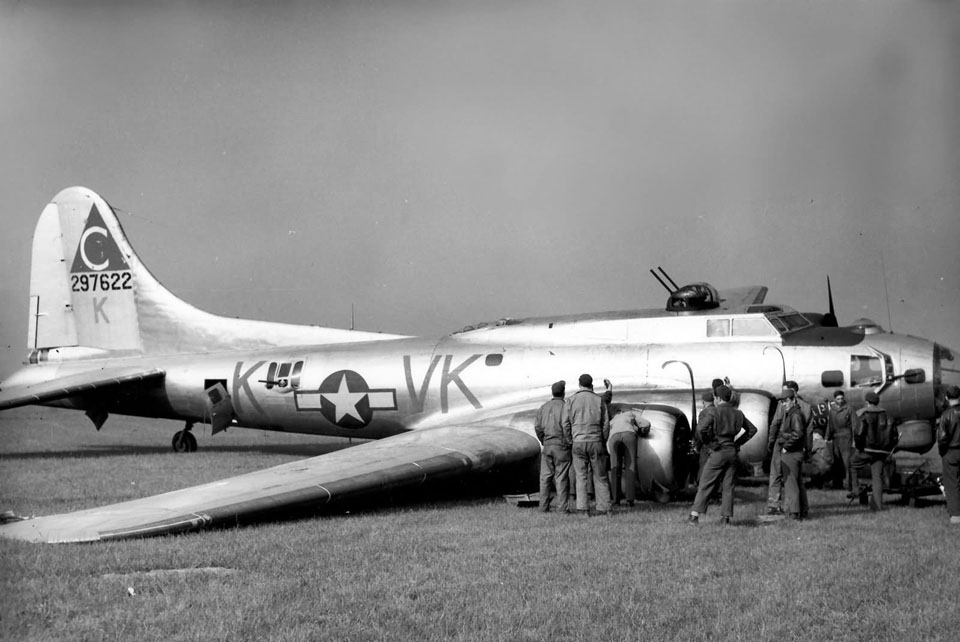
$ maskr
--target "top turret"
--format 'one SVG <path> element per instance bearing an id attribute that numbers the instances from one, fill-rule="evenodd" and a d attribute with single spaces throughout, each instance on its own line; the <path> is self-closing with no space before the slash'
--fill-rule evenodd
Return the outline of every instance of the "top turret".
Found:
<path id="1" fill-rule="evenodd" d="M 720 298 L 716 289 L 707 283 L 700 282 L 687 285 L 677 289 L 671 293 L 666 306 L 667 312 L 686 312 L 707 310 L 719 307 L 720 303 Z"/>

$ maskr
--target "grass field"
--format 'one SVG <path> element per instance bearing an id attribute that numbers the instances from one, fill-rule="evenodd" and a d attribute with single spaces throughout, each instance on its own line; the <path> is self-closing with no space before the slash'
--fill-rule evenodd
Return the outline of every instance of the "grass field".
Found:
<path id="1" fill-rule="evenodd" d="M 810 491 L 811 518 L 803 522 L 757 526 L 765 487 L 746 485 L 739 487 L 733 527 L 719 527 L 716 505 L 696 528 L 685 523 L 689 501 L 665 505 L 643 502 L 610 518 L 571 517 L 512 507 L 499 497 L 477 495 L 444 501 L 438 496 L 374 510 L 178 536 L 87 545 L 37 545 L 0 540 L 0 640 L 14 640 L 732 640 L 956 640 L 960 634 L 960 529 L 948 526 L 942 501 L 935 498 L 913 508 L 891 504 L 891 510 L 875 515 L 834 491 Z M 200 451 L 176 456 L 168 447 L 177 423 L 112 417 L 99 435 L 82 413 L 43 409 L 24 409 L 0 413 L 0 509 L 26 514 L 49 514 L 154 494 L 326 452 L 346 445 L 341 441 L 237 429 L 212 437 L 199 430 Z"/>

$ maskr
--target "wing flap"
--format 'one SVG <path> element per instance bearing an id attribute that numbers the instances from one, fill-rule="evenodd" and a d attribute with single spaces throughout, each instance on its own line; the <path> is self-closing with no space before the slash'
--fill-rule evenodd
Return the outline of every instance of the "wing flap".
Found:
<path id="1" fill-rule="evenodd" d="M 0 410 L 35 404 L 41 404 L 93 391 L 99 391 L 127 384 L 161 378 L 165 376 L 165 371 L 161 369 L 121 368 L 111 368 L 70 375 L 31 385 L 9 388 L 0 392 Z"/>
<path id="2" fill-rule="evenodd" d="M 104 507 L 36 518 L 0 525 L 0 536 L 31 541 L 52 543 L 94 541 L 177 533 L 289 513 L 299 512 L 419 485 L 429 481 L 488 471 L 537 456 L 540 451 L 539 442 L 531 435 L 512 428 L 471 425 L 440 427 L 407 433 L 335 452 L 203 485 Z"/>

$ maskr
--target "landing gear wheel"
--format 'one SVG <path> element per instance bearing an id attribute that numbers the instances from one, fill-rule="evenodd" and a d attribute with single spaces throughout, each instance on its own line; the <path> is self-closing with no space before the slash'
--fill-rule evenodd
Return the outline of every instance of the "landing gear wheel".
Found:
<path id="1" fill-rule="evenodd" d="M 175 433 L 172 442 L 172 447 L 174 451 L 179 453 L 190 452 L 195 452 L 197 449 L 197 443 L 196 439 L 188 429 Z"/>

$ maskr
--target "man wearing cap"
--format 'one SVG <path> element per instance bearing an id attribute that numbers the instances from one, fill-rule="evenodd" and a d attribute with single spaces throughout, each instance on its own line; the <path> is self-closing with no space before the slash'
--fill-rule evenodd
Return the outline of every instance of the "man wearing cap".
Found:
<path id="1" fill-rule="evenodd" d="M 571 450 L 572 440 L 569 430 L 565 430 L 561 422 L 564 403 L 565 381 L 561 380 L 552 385 L 552 399 L 546 402 L 538 411 L 534 427 L 537 436 L 543 446 L 541 459 L 539 501 L 540 510 L 546 512 L 550 509 L 551 485 L 557 496 L 556 509 L 563 513 L 571 512 L 569 505 L 569 484 L 568 477 L 572 459 Z"/>
<path id="2" fill-rule="evenodd" d="M 795 392 L 787 387 L 779 398 L 785 413 L 779 428 L 776 447 L 780 451 L 781 473 L 784 485 L 783 508 L 789 518 L 798 520 L 806 517 L 808 512 L 808 502 L 802 475 L 802 467 L 805 456 L 811 449 L 812 427 L 803 418 Z"/>
<path id="3" fill-rule="evenodd" d="M 887 416 L 885 410 L 879 406 L 879 395 L 870 390 L 864 397 L 867 405 L 858 411 L 853 438 L 856 452 L 853 458 L 852 469 L 856 471 L 869 467 L 871 472 L 872 490 L 869 507 L 874 511 L 883 510 L 882 498 L 883 484 L 883 466 L 895 447 L 898 439 L 898 433 L 896 428 Z"/>
<path id="4" fill-rule="evenodd" d="M 650 429 L 651 423 L 642 417 L 642 411 L 621 408 L 614 406 L 608 406 L 611 415 L 609 437 L 607 444 L 610 461 L 610 485 L 613 505 L 618 504 L 621 498 L 621 487 L 623 491 L 623 496 L 629 506 L 633 506 L 636 499 L 637 472 L 636 467 L 638 436 L 646 436 Z"/>
<path id="5" fill-rule="evenodd" d="M 690 524 L 698 524 L 700 514 L 706 513 L 708 499 L 722 480 L 721 523 L 729 523 L 733 513 L 733 501 L 737 455 L 739 448 L 757 433 L 757 428 L 745 417 L 741 411 L 730 404 L 732 390 L 727 386 L 722 384 L 717 390 L 720 401 L 711 414 L 703 413 L 703 421 L 698 423 L 697 430 L 701 435 L 711 452 L 703 470 L 689 520 Z"/>
<path id="6" fill-rule="evenodd" d="M 728 376 L 724 376 L 723 378 L 713 378 L 712 387 L 714 391 L 721 385 L 726 385 L 731 391 L 730 406 L 739 407 L 740 399 L 740 394 L 732 384 Z"/>
<path id="7" fill-rule="evenodd" d="M 565 401 L 561 420 L 564 432 L 572 435 L 573 466 L 576 479 L 576 503 L 577 511 L 585 514 L 589 511 L 588 496 L 588 476 L 592 473 L 596 503 L 596 511 L 602 514 L 611 514 L 612 509 L 609 482 L 607 475 L 608 466 L 606 444 L 609 437 L 610 425 L 607 408 L 600 396 L 593 392 L 593 380 L 591 375 L 584 374 L 579 377 L 580 390 Z"/>
<path id="8" fill-rule="evenodd" d="M 955 384 L 946 388 L 945 393 L 949 406 L 941 415 L 937 435 L 938 446 L 942 461 L 942 480 L 951 525 L 960 525 L 960 389 Z"/>
<path id="9" fill-rule="evenodd" d="M 785 414 L 785 409 L 782 400 L 777 407 L 769 428 L 767 450 L 771 458 L 768 488 L 767 514 L 771 515 L 782 514 L 783 479 L 781 470 L 780 449 L 776 447 L 779 430 Z M 799 395 L 799 388 L 797 383 L 791 380 L 783 383 L 783 393 L 790 389 L 794 392 L 797 404 L 800 410 L 805 423 L 809 425 L 812 418 L 812 410 L 810 404 Z"/>
<path id="10" fill-rule="evenodd" d="M 844 390 L 835 390 L 834 395 L 834 400 L 828 412 L 828 423 L 825 438 L 831 445 L 834 462 L 834 472 L 833 485 L 834 489 L 843 488 L 850 492 L 854 490 L 851 464 L 852 452 L 852 438 L 853 414 L 846 402 Z"/>

